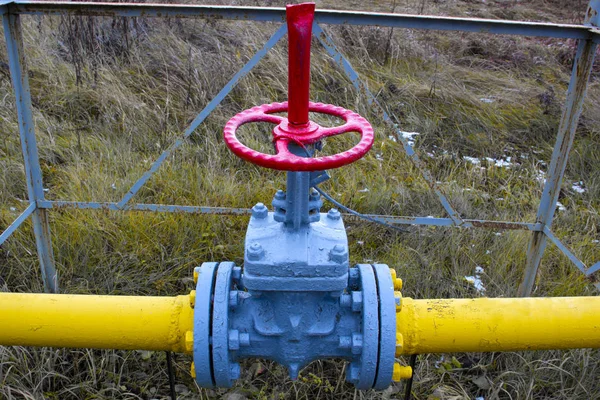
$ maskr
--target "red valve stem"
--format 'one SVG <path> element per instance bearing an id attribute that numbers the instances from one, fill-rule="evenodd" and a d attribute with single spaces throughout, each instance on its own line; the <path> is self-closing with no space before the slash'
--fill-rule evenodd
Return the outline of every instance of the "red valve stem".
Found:
<path id="1" fill-rule="evenodd" d="M 297 126 L 307 126 L 309 121 L 309 96 L 310 74 L 310 53 L 312 33 L 312 26 L 314 18 L 315 4 L 311 2 L 294 5 L 287 5 L 286 9 L 288 32 L 289 55 L 288 76 L 288 119 L 290 124 Z"/>

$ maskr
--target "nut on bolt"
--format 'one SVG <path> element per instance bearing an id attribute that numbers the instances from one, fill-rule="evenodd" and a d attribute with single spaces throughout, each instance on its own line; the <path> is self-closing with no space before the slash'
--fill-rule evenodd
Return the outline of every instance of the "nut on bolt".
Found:
<path id="1" fill-rule="evenodd" d="M 232 290 L 234 291 L 230 291 L 229 298 L 229 308 L 231 309 L 235 309 L 239 304 L 239 292 L 236 290 Z"/>
<path id="2" fill-rule="evenodd" d="M 257 203 L 252 209 L 252 216 L 256 218 L 261 219 L 266 218 L 268 214 L 268 208 L 262 203 Z"/>
<path id="3" fill-rule="evenodd" d="M 201 268 L 199 267 L 195 267 L 193 273 L 193 278 L 194 284 L 198 284 L 197 283 L 199 277 L 199 275 Z"/>
<path id="4" fill-rule="evenodd" d="M 331 250 L 329 254 L 331 262 L 332 261 L 338 263 L 342 263 L 347 260 L 348 256 L 345 246 L 338 244 L 331 249 Z"/>
<path id="5" fill-rule="evenodd" d="M 189 295 L 190 303 L 191 308 L 194 308 L 196 299 L 196 290 L 191 290 Z"/>
<path id="6" fill-rule="evenodd" d="M 360 291 L 352 291 L 351 294 L 351 303 L 352 311 L 354 312 L 358 312 L 362 311 L 363 305 L 363 293 Z"/>
<path id="7" fill-rule="evenodd" d="M 353 333 L 352 336 L 352 343 L 351 347 L 352 351 L 352 354 L 356 355 L 361 354 L 363 346 L 363 335 L 358 333 Z"/>
<path id="8" fill-rule="evenodd" d="M 234 351 L 239 350 L 240 346 L 240 334 L 238 330 L 234 329 L 230 330 L 229 329 L 228 340 L 228 349 Z"/>
<path id="9" fill-rule="evenodd" d="M 399 291 L 402 290 L 403 284 L 403 283 L 402 279 L 398 278 L 397 279 L 397 274 L 395 270 L 396 269 L 390 268 L 390 273 L 391 275 L 394 288 L 395 291 Z"/>
<path id="10" fill-rule="evenodd" d="M 260 244 L 255 242 L 250 245 L 246 250 L 246 254 L 249 260 L 256 261 L 260 260 L 264 255 L 264 250 Z"/>
<path id="11" fill-rule="evenodd" d="M 360 368 L 355 362 L 351 363 L 347 369 L 346 375 L 346 380 L 351 383 L 355 384 L 359 382 L 360 376 Z"/>
<path id="12" fill-rule="evenodd" d="M 185 348 L 187 353 L 191 353 L 193 350 L 193 344 L 194 338 L 193 331 L 186 331 L 185 336 Z"/>
<path id="13" fill-rule="evenodd" d="M 320 199 L 320 195 L 318 191 L 316 189 L 312 188 L 310 194 L 310 200 L 313 201 L 318 201 Z"/>
<path id="14" fill-rule="evenodd" d="M 400 312 L 402 308 L 402 296 L 401 292 L 397 291 L 395 291 L 394 294 L 394 298 L 396 306 L 396 312 Z"/>
<path id="15" fill-rule="evenodd" d="M 337 209 L 333 208 L 329 210 L 327 214 L 327 218 L 328 218 L 335 221 L 339 220 L 341 218 L 341 214 L 340 213 Z"/>
<path id="16" fill-rule="evenodd" d="M 412 368 L 409 366 L 402 366 L 398 363 L 394 363 L 393 370 L 392 381 L 397 382 L 401 381 L 403 379 L 410 379 L 412 376 L 412 372 L 413 374 Z"/>
<path id="17" fill-rule="evenodd" d="M 277 192 L 275 194 L 274 198 L 278 200 L 284 200 L 286 197 L 286 193 L 282 190 L 277 190 Z"/>
<path id="18" fill-rule="evenodd" d="M 241 370 L 240 365 L 237 363 L 230 365 L 230 371 L 229 378 L 232 380 L 236 380 L 240 378 Z"/>
<path id="19" fill-rule="evenodd" d="M 395 355 L 398 356 L 402 354 L 404 342 L 403 340 L 403 336 L 401 333 L 397 333 L 396 336 L 396 340 Z"/>

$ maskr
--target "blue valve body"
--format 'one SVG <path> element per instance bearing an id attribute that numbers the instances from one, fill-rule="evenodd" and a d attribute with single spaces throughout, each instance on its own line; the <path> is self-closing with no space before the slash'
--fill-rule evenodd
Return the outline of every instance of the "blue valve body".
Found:
<path id="1" fill-rule="evenodd" d="M 193 352 L 198 385 L 205 387 L 230 387 L 240 376 L 240 360 L 248 358 L 266 358 L 286 366 L 292 379 L 296 379 L 301 369 L 314 360 L 334 358 L 348 360 L 347 379 L 359 389 L 383 389 L 390 384 L 393 370 L 395 343 L 395 309 L 393 283 L 387 266 L 361 264 L 350 269 L 347 236 L 340 213 L 336 210 L 320 213 L 321 201 L 318 194 L 310 191 L 310 173 L 288 173 L 288 194 L 278 191 L 273 201 L 274 212 L 269 212 L 261 202 L 255 206 L 247 229 L 243 270 L 230 262 L 204 263 L 198 270 L 195 311 Z"/>

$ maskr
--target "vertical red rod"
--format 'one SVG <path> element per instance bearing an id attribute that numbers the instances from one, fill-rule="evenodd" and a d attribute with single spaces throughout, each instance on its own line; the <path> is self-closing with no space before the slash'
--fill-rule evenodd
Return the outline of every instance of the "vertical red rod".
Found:
<path id="1" fill-rule="evenodd" d="M 310 52 L 312 33 L 312 26 L 314 17 L 315 3 L 303 3 L 295 5 L 287 5 L 286 10 L 288 33 L 289 55 L 288 59 L 289 63 L 288 70 L 288 119 L 290 124 L 298 126 L 308 125 L 308 113 L 309 94 L 310 74 Z"/>

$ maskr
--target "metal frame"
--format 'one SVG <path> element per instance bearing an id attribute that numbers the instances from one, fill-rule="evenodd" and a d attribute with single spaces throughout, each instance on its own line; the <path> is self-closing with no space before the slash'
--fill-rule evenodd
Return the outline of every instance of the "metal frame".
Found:
<path id="1" fill-rule="evenodd" d="M 48 210 L 66 208 L 232 215 L 251 214 L 251 209 L 153 204 L 131 204 L 131 200 L 170 154 L 178 148 L 210 114 L 240 81 L 287 32 L 284 8 L 276 8 L 128 3 L 6 1 L 0 3 L 11 76 L 14 89 L 30 204 L 0 236 L 0 246 L 28 217 L 32 218 L 44 288 L 48 292 L 59 292 L 48 219 Z M 600 262 L 588 267 L 571 252 L 550 230 L 562 181 L 584 99 L 597 45 L 600 41 L 599 21 L 600 0 L 590 0 L 584 25 L 542 23 L 515 21 L 324 10 L 316 11 L 313 31 L 325 49 L 340 66 L 357 90 L 366 96 L 368 102 L 394 130 L 407 155 L 421 172 L 447 213 L 449 218 L 411 217 L 387 215 L 370 215 L 392 224 L 446 226 L 469 228 L 486 228 L 498 230 L 527 230 L 533 233 L 529 244 L 524 278 L 519 288 L 519 296 L 531 296 L 538 270 L 548 239 L 560 249 L 585 276 L 593 280 L 593 275 L 600 270 Z M 142 175 L 119 202 L 50 201 L 45 199 L 36 141 L 20 19 L 20 15 L 65 15 L 90 16 L 206 18 L 283 23 L 280 27 L 258 52 L 233 77 L 192 122 L 180 138 L 162 153 L 146 173 Z M 373 25 L 385 27 L 458 31 L 574 39 L 579 40 L 566 99 L 549 170 L 535 222 L 529 223 L 462 219 L 399 128 L 399 120 L 387 113 L 331 39 L 319 24 L 348 25 Z M 600 291 L 600 283 L 594 284 Z"/>

